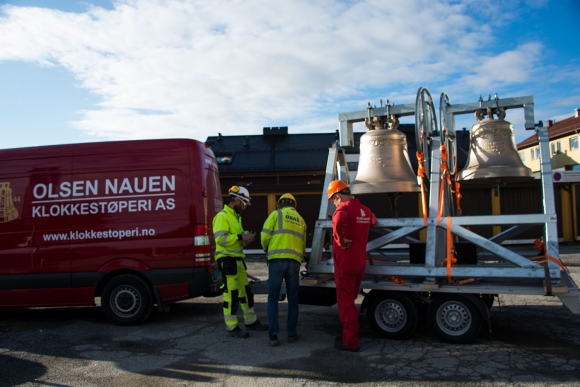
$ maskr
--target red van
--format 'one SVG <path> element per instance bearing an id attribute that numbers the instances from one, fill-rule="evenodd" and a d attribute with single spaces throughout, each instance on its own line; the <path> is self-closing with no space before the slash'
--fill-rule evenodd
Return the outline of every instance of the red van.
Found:
<path id="1" fill-rule="evenodd" d="M 139 324 L 149 318 L 155 303 L 160 310 L 167 310 L 166 303 L 201 296 L 210 297 L 220 295 L 221 275 L 214 258 L 215 245 L 211 225 L 214 215 L 223 208 L 216 160 L 212 151 L 202 143 L 188 138 L 75 144 L 0 150 L 0 307 L 19 307 L 95 305 L 95 297 L 100 297 L 104 314 L 115 323 L 123 325 Z"/>

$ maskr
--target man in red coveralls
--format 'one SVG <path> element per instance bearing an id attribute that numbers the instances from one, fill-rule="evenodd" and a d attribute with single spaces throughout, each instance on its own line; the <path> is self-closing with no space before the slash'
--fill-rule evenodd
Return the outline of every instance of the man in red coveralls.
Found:
<path id="1" fill-rule="evenodd" d="M 345 351 L 356 352 L 360 351 L 358 339 L 359 330 L 358 315 L 358 310 L 354 303 L 358 296 L 366 265 L 366 247 L 370 227 L 376 223 L 376 217 L 369 208 L 363 205 L 351 195 L 348 185 L 340 180 L 333 180 L 327 188 L 328 200 L 332 200 L 337 208 L 332 217 L 334 265 L 334 278 L 336 286 L 337 299 L 340 321 L 343 327 L 342 336 L 336 337 L 334 345 L 336 349 Z"/>

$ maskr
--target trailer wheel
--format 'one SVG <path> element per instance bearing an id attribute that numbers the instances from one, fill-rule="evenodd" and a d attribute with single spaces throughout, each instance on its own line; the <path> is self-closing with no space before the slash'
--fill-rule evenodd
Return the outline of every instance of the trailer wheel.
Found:
<path id="1" fill-rule="evenodd" d="M 380 337 L 399 340 L 404 339 L 412 334 L 417 324 L 417 311 L 414 303 L 407 295 L 395 292 L 382 292 L 373 297 L 367 310 L 367 318 L 371 327 Z"/>
<path id="2" fill-rule="evenodd" d="M 482 324 L 482 318 L 480 313 L 476 306 L 470 301 L 461 295 L 449 294 L 441 294 L 436 296 L 429 306 L 427 312 L 427 319 L 428 325 L 432 332 L 441 340 L 450 343 L 467 343 L 473 340 L 479 334 Z"/>
<path id="3" fill-rule="evenodd" d="M 153 308 L 153 300 L 149 286 L 140 278 L 133 275 L 120 275 L 110 280 L 105 286 L 101 298 L 101 303 L 103 312 L 107 318 L 116 324 L 121 325 L 136 325 L 145 321 L 151 315 Z"/>

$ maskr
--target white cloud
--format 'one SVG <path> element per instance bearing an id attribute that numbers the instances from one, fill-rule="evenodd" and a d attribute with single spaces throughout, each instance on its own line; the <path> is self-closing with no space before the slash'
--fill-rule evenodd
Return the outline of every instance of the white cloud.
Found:
<path id="1" fill-rule="evenodd" d="M 19 60 L 64 67 L 73 73 L 83 87 L 100 96 L 99 107 L 82 113 L 82 119 L 72 124 L 92 136 L 107 139 L 184 136 L 203 139 L 216 133 L 259 133 L 263 126 L 289 125 L 298 131 L 327 131 L 336 127 L 336 116 L 339 111 L 364 109 L 368 98 L 405 98 L 394 103 L 412 103 L 419 84 L 444 86 L 475 99 L 481 89 L 486 93 L 513 84 L 525 82 L 536 73 L 541 45 L 535 42 L 522 44 L 508 51 L 495 54 L 483 49 L 494 41 L 493 27 L 470 12 L 479 2 L 408 0 L 387 6 L 380 0 L 345 2 L 336 0 L 277 2 L 263 0 L 239 1 L 124 0 L 115 2 L 112 11 L 94 6 L 84 13 L 68 13 L 47 9 L 3 6 L 0 21 L 0 60 Z M 347 107 L 344 99 L 361 103 L 358 108 Z M 386 90 L 393 90 L 387 95 L 380 95 Z"/>

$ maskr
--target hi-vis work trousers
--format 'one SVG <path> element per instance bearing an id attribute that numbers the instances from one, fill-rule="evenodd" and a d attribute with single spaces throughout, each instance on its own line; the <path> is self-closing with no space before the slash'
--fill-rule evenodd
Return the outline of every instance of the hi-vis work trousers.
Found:
<path id="1" fill-rule="evenodd" d="M 254 299 L 247 276 L 245 263 L 240 259 L 224 257 L 219 259 L 218 262 L 224 279 L 221 288 L 223 291 L 223 312 L 227 331 L 232 331 L 237 327 L 238 323 L 237 312 L 239 304 L 243 312 L 245 325 L 249 325 L 255 323 L 257 319 L 254 309 Z"/>

